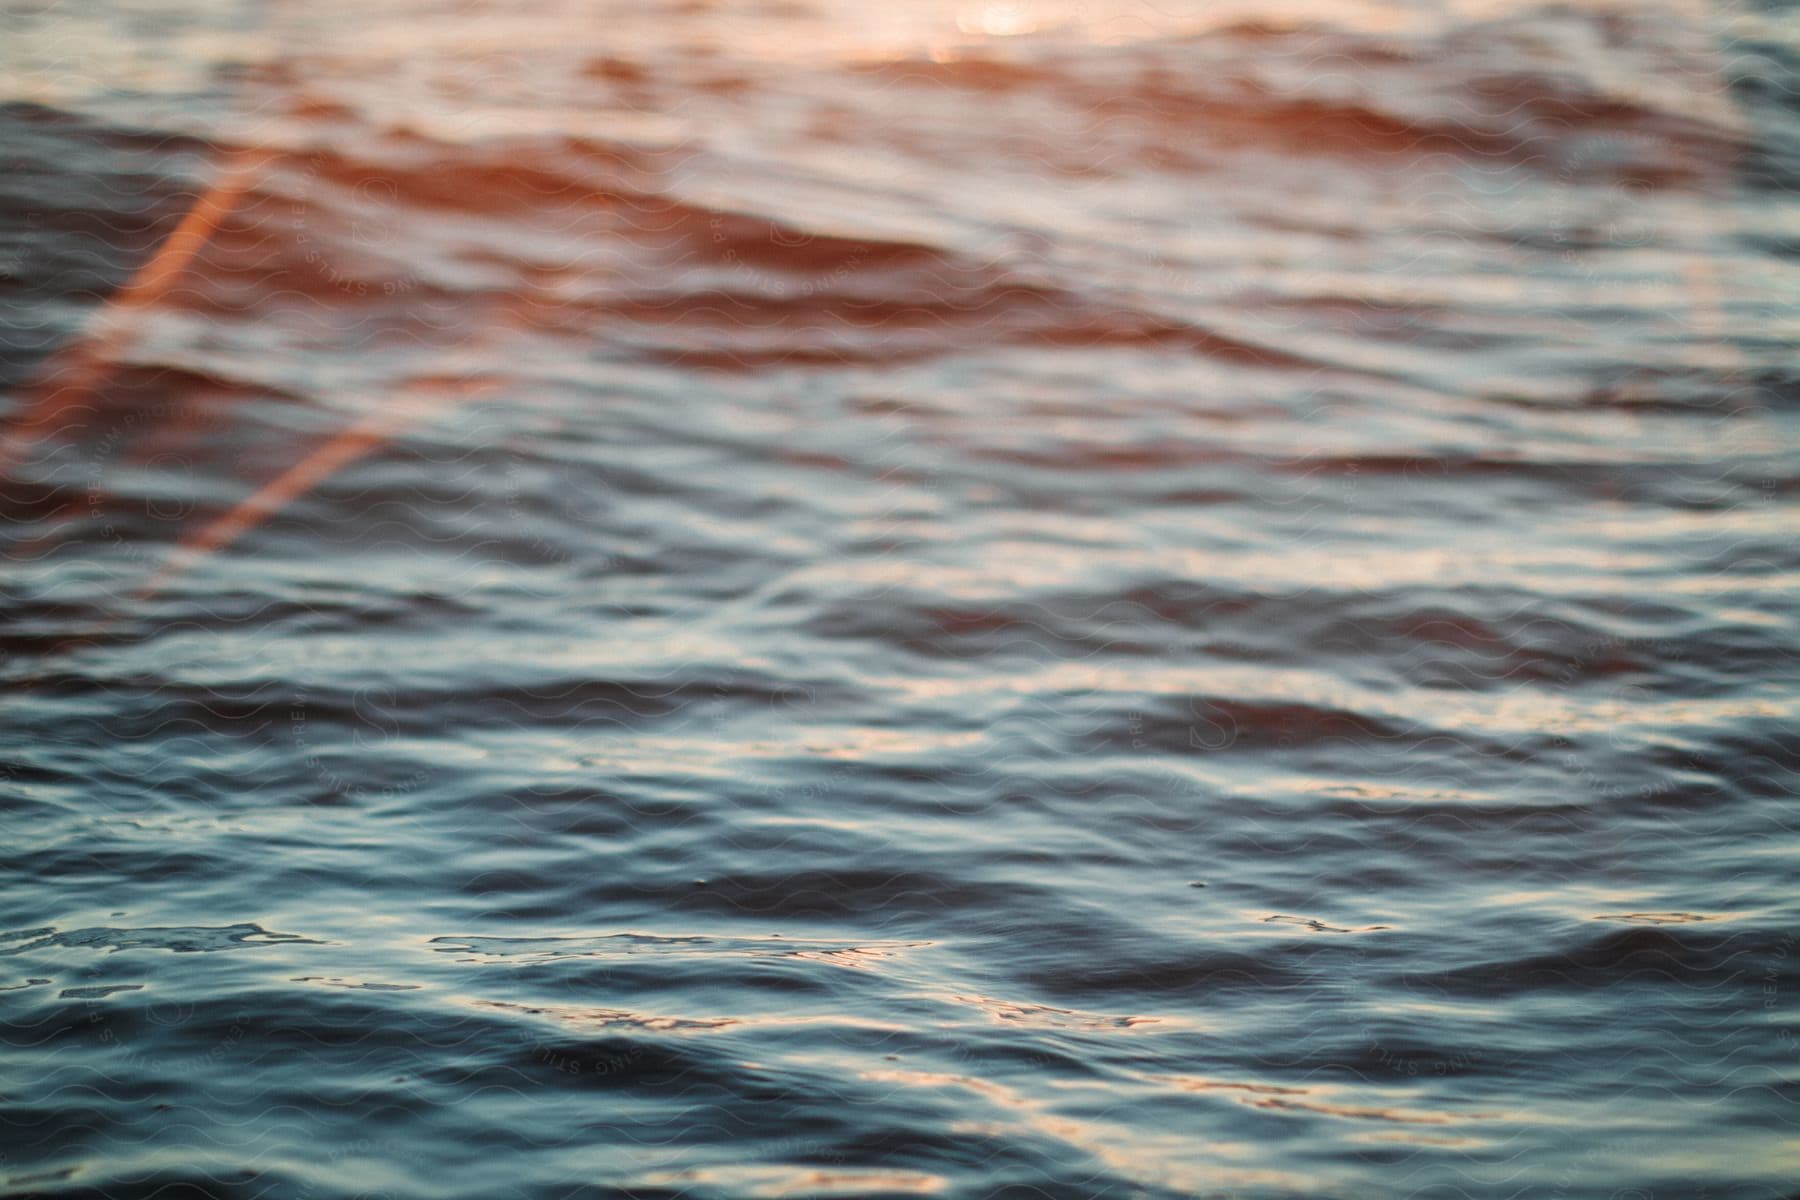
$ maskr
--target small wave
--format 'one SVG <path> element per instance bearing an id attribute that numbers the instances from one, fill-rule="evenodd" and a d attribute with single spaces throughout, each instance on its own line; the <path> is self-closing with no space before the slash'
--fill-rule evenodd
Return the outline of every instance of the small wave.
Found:
<path id="1" fill-rule="evenodd" d="M 1673 932 L 1686 926 L 1670 922 L 1634 927 L 1587 939 L 1563 953 L 1550 953 L 1459 968 L 1427 981 L 1455 993 L 1501 995 L 1535 991 L 1579 990 L 1634 986 L 1650 989 L 1669 987 L 1714 988 L 1743 981 L 1764 968 L 1772 941 L 1747 932 L 1731 933 Z"/>
<path id="2" fill-rule="evenodd" d="M 300 935 L 267 930 L 254 922 L 214 927 L 95 927 L 63 931 L 48 927 L 0 934 L 0 955 L 26 954 L 49 948 L 87 948 L 114 951 L 137 949 L 160 949 L 178 953 L 207 953 L 282 944 L 324 944 Z"/>

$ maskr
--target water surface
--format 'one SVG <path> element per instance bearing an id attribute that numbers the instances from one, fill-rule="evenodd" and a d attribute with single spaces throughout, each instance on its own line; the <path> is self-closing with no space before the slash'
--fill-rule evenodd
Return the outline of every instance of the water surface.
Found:
<path id="1" fill-rule="evenodd" d="M 541 3 L 65 3 L 1 15 L 0 500 L 5 509 L 0 1168 L 9 1194 L 69 1197 L 1234 1197 L 1782 1200 L 1799 1177 L 1795 870 L 1800 334 L 1800 46 L 1789 5 L 1735 0 L 1240 3 Z"/>

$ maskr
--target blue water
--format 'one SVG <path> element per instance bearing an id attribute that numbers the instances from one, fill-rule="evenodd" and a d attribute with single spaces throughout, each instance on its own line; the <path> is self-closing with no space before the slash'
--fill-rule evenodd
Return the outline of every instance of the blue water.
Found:
<path id="1" fill-rule="evenodd" d="M 1742 2 L 1198 4 L 622 4 L 94 5 L 74 1 L 0 16 L 0 489 L 7 557 L 0 597 L 0 1175 L 6 1195 L 73 1197 L 1127 1197 L 1783 1200 L 1800 1190 L 1800 907 L 1794 899 L 1800 700 L 1800 120 L 1792 7 Z M 174 236 L 195 206 L 218 214 L 199 239 Z"/>

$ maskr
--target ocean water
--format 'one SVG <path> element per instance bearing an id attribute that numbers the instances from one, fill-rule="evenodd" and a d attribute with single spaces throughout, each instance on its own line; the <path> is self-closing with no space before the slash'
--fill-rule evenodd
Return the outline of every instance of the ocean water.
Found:
<path id="1" fill-rule="evenodd" d="M 857 1197 L 1784 1200 L 1800 1191 L 1800 838 L 1800 21 L 1772 0 L 890 3 L 826 0 L 58 3 L 0 9 L 0 673 L 0 1192 L 21 1196 L 152 1198 Z"/>

